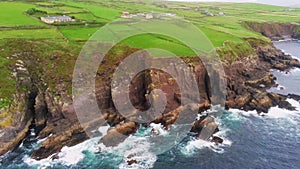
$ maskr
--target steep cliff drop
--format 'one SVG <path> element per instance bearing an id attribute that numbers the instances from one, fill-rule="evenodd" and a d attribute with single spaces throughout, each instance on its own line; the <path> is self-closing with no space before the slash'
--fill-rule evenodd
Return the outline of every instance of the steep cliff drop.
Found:
<path id="1" fill-rule="evenodd" d="M 16 70 L 22 70 L 26 73 L 19 73 L 22 77 L 18 84 L 20 86 L 29 86 L 24 90 L 18 90 L 16 94 L 16 98 L 15 102 L 8 111 L 15 112 L 16 118 L 16 122 L 12 124 L 10 128 L 5 129 L 1 129 L 2 136 L 0 153 L 3 154 L 15 147 L 25 137 L 33 118 L 36 125 L 45 127 L 38 134 L 37 139 L 45 138 L 39 147 L 32 153 L 32 157 L 36 159 L 42 159 L 59 152 L 65 146 L 73 146 L 89 138 L 85 132 L 89 128 L 83 128 L 77 119 L 76 113 L 72 104 L 72 97 L 67 92 L 67 87 L 63 82 L 58 82 L 55 90 L 47 85 L 43 79 L 37 76 L 33 67 L 35 60 L 29 57 L 23 57 L 23 55 L 35 55 L 29 51 L 20 54 L 20 62 L 22 66 L 16 66 Z M 227 95 L 226 108 L 236 108 L 244 110 L 256 110 L 260 113 L 267 113 L 269 108 L 276 105 L 289 109 L 294 109 L 286 100 L 287 96 L 267 92 L 267 89 L 275 85 L 274 76 L 270 73 L 269 69 L 276 69 L 284 71 L 296 67 L 300 67 L 300 62 L 278 50 L 269 42 L 253 38 L 246 39 L 255 51 L 254 55 L 236 58 L 232 63 L 224 62 L 224 69 L 226 74 L 227 86 Z M 166 129 L 176 121 L 176 117 L 181 111 L 189 109 L 197 109 L 200 113 L 210 108 L 211 104 L 210 91 L 209 77 L 206 72 L 204 67 L 194 58 L 183 58 L 183 60 L 190 65 L 196 76 L 201 98 L 201 102 L 185 107 L 180 107 L 180 103 L 182 99 L 181 95 L 178 91 L 178 86 L 172 77 L 164 72 L 156 70 L 147 70 L 137 75 L 132 81 L 131 89 L 129 94 L 131 103 L 139 110 L 144 110 L 148 109 L 150 101 L 148 95 L 156 89 L 161 88 L 165 92 L 168 105 L 162 115 L 155 118 L 151 123 L 161 123 Z M 111 140 L 117 132 L 126 137 L 118 140 L 119 141 L 136 132 L 140 125 L 149 127 L 149 124 L 137 123 L 127 119 L 115 109 L 112 99 L 111 78 L 119 62 L 127 56 L 125 55 L 113 60 L 105 60 L 102 68 L 97 74 L 97 82 L 96 95 L 98 99 L 98 103 L 105 111 L 102 112 L 104 119 L 97 119 L 87 125 L 92 129 L 94 125 L 105 120 L 112 127 L 109 131 L 107 135 L 102 138 L 101 143 L 114 145 Z M 201 118 L 192 125 L 190 130 L 198 135 L 205 125 L 215 129 L 217 125 L 209 116 L 208 118 Z M 281 37 L 287 35 L 297 37 L 297 33 L 284 30 Z M 135 52 L 136 49 L 126 48 L 128 54 Z M 213 141 L 220 143 L 220 139 L 214 137 Z M 183 70 L 178 70 L 179 75 Z M 293 30 L 296 28 L 290 28 L 287 30 Z M 266 30 L 259 30 L 260 33 Z M 274 33 L 270 33 L 271 38 Z M 21 85 L 21 82 L 26 84 Z"/>
<path id="2" fill-rule="evenodd" d="M 254 22 L 246 22 L 244 23 L 246 27 L 256 32 L 260 33 L 265 36 L 273 40 L 292 39 L 290 38 L 296 39 L 300 39 L 300 25 L 297 23 L 276 23 L 264 22 L 260 23 Z"/>

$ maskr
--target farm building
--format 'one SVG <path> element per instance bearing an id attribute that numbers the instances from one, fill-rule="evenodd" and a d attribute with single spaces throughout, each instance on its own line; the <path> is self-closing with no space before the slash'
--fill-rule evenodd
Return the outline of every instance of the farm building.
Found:
<path id="1" fill-rule="evenodd" d="M 143 13 L 131 14 L 128 12 L 122 12 L 121 17 L 122 18 L 137 18 L 135 17 L 150 19 L 156 18 L 157 19 L 165 17 L 176 17 L 176 14 L 170 13 Z"/>
<path id="2" fill-rule="evenodd" d="M 128 12 L 122 12 L 122 13 L 121 17 L 124 18 L 132 18 L 132 15 Z"/>
<path id="3" fill-rule="evenodd" d="M 69 22 L 73 21 L 71 17 L 67 16 L 48 16 L 46 17 L 41 17 L 41 21 L 45 22 L 46 23 L 51 24 L 57 22 L 55 23 L 65 22 Z"/>

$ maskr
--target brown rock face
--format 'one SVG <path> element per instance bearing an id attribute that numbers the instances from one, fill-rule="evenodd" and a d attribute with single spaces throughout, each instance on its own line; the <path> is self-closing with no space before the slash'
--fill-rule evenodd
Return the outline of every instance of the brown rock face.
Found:
<path id="1" fill-rule="evenodd" d="M 213 136 L 212 141 L 216 143 L 218 146 L 218 144 L 222 144 L 223 143 L 223 139 L 219 137 L 215 136 Z"/>
<path id="2" fill-rule="evenodd" d="M 197 133 L 196 137 L 200 139 L 207 140 L 215 133 L 219 131 L 218 126 L 215 122 L 213 117 L 209 116 L 202 116 L 199 120 L 195 121 L 192 126 L 191 132 L 196 133 Z"/>
<path id="3" fill-rule="evenodd" d="M 207 81 L 208 77 L 207 71 L 202 64 L 197 58 L 182 58 L 189 67 L 182 69 L 185 65 L 165 65 L 172 74 L 156 69 L 149 69 L 141 72 L 134 76 L 130 82 L 129 91 L 125 90 L 128 88 L 121 82 L 128 79 L 122 79 L 122 81 L 118 82 L 111 88 L 110 84 L 111 78 L 107 79 L 108 76 L 101 75 L 99 78 L 100 85 L 98 90 L 107 90 L 96 93 L 99 99 L 99 105 L 103 105 L 104 111 L 107 112 L 106 119 L 109 124 L 113 127 L 100 141 L 107 146 L 114 146 L 125 139 L 128 135 L 132 134 L 136 131 L 140 124 L 146 126 L 151 123 L 160 123 L 167 129 L 177 120 L 180 113 L 184 111 L 191 110 L 197 112 L 191 117 L 193 120 L 197 113 L 210 108 L 210 87 Z M 189 69 L 197 77 L 196 86 L 192 86 L 189 79 L 187 77 L 185 69 Z M 156 60 L 151 58 L 146 61 L 156 65 L 160 63 L 172 63 L 172 59 L 166 58 Z M 112 97 L 117 98 L 122 104 L 123 108 L 117 110 L 115 106 L 112 102 Z M 195 91 L 193 87 L 198 88 L 200 98 L 192 97 L 186 97 L 189 96 L 194 96 Z M 139 122 L 138 117 L 144 118 L 138 123 L 134 123 L 133 121 Z M 141 60 L 139 63 L 143 64 L 146 60 Z M 184 88 L 185 93 L 182 93 L 181 88 Z M 192 104 L 182 105 L 183 102 Z M 125 97 L 129 94 L 129 100 Z M 105 80 L 101 79 L 105 77 L 107 78 Z M 113 96 L 108 94 L 112 92 Z M 129 106 L 133 105 L 134 109 Z M 172 77 L 176 75 L 176 79 Z M 122 122 L 124 124 L 118 124 Z"/>
<path id="4" fill-rule="evenodd" d="M 107 135 L 101 138 L 100 143 L 102 143 L 107 146 L 116 146 L 120 143 L 124 141 L 129 135 L 135 133 L 137 130 L 139 126 L 136 123 L 132 122 L 126 122 L 128 123 L 120 124 L 116 125 L 116 126 L 108 131 Z"/>
<path id="5" fill-rule="evenodd" d="M 250 22 L 246 22 L 246 25 L 251 29 L 254 31 L 261 33 L 265 36 L 270 38 L 273 40 L 278 40 L 288 38 L 293 38 L 298 39 L 300 38 L 299 25 L 294 24 L 290 23 L 271 23 L 267 22 L 261 23 Z"/>
<path id="6" fill-rule="evenodd" d="M 289 103 L 285 101 L 286 97 L 273 93 L 268 93 L 267 90 L 271 87 L 275 86 L 275 82 L 276 78 L 270 73 L 269 69 L 277 69 L 282 71 L 286 71 L 294 67 L 299 67 L 299 61 L 296 60 L 277 49 L 271 44 L 267 45 L 256 45 L 261 44 L 258 40 L 248 39 L 249 42 L 256 51 L 257 55 L 249 58 L 251 61 L 243 61 L 242 58 L 237 58 L 236 61 L 229 65 L 224 65 L 225 72 L 227 76 L 227 95 L 226 108 L 235 108 L 245 110 L 256 110 L 260 113 L 267 113 L 270 107 L 278 105 L 289 109 L 293 109 Z"/>
<path id="7" fill-rule="evenodd" d="M 39 160 L 40 159 L 46 158 L 52 154 L 56 153 L 60 151 L 62 147 L 67 146 L 72 146 L 82 142 L 88 138 L 87 136 L 79 124 L 76 124 L 71 126 L 72 122 L 66 122 L 71 124 L 67 131 L 66 129 L 63 131 L 56 131 L 55 132 L 56 128 L 51 129 L 51 133 L 58 133 L 51 136 L 44 141 L 39 149 L 35 150 L 32 155 L 32 158 Z M 46 128 L 47 129 L 50 127 Z"/>
<path id="8" fill-rule="evenodd" d="M 25 67 L 24 62 L 20 61 L 15 66 L 13 70 L 15 74 L 17 82 L 16 89 L 17 91 L 14 97 L 13 104 L 9 107 L 4 109 L 0 109 L 0 122 L 6 122 L 9 124 L 6 126 L 0 126 L 0 155 L 2 155 L 8 151 L 12 149 L 20 143 L 25 136 L 26 136 L 33 119 L 34 109 L 34 101 L 36 94 L 36 88 L 30 88 L 32 82 L 32 79 L 29 77 L 30 73 Z M 6 117 L 1 115 L 8 112 L 11 116 Z M 24 91 L 23 88 L 29 88 L 32 90 L 28 91 Z"/>

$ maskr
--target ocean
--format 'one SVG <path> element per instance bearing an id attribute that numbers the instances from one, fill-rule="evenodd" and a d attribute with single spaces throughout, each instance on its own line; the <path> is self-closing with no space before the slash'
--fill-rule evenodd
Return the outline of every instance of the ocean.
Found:
<path id="1" fill-rule="evenodd" d="M 149 129 L 141 129 L 135 136 L 131 136 L 118 146 L 114 148 L 110 148 L 97 144 L 99 138 L 94 138 L 72 147 L 64 147 L 56 159 L 49 158 L 39 161 L 30 158 L 30 155 L 35 147 L 39 146 L 43 140 L 36 140 L 33 128 L 31 134 L 15 149 L 0 158 L 0 168 L 7 169 L 27 169 L 41 168 L 58 169 L 97 168 L 101 169 L 112 168 L 129 168 L 186 169 L 210 168 L 227 169 L 300 169 L 300 103 L 292 99 L 287 100 L 298 109 L 295 111 L 290 111 L 276 107 L 271 108 L 268 114 L 261 116 L 257 115 L 256 111 L 245 112 L 240 110 L 232 109 L 225 111 L 221 117 L 216 119 L 220 126 L 219 136 L 224 139 L 224 143 L 218 146 L 213 143 L 195 139 L 189 136 L 171 149 L 159 155 L 155 155 L 151 150 L 151 144 L 144 135 Z M 289 72 L 272 71 L 277 78 L 278 87 L 269 91 L 285 94 L 291 93 L 299 95 L 300 73 L 300 69 L 294 69 Z M 300 59 L 300 41 L 282 41 L 274 43 L 277 48 L 281 49 L 299 59 Z M 127 165 L 128 158 L 132 154 L 139 160 L 139 164 Z M 108 127 L 104 126 L 99 129 L 105 134 Z M 159 129 L 161 126 L 155 126 Z M 171 133 L 164 133 L 167 135 Z"/>

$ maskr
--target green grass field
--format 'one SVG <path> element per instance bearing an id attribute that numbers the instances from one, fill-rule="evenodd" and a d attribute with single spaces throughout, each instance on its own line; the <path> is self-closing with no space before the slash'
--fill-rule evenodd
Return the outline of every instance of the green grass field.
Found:
<path id="1" fill-rule="evenodd" d="M 35 7 L 35 5 L 21 2 L 0 2 L 0 10 L 1 8 L 0 17 L 0 27 L 3 26 L 9 26 L 28 25 L 44 25 L 43 23 L 38 20 L 35 19 L 27 16 L 27 15 L 23 13 L 30 8 Z"/>
<path id="2" fill-rule="evenodd" d="M 177 41 L 173 39 L 167 39 L 167 37 L 161 36 L 157 36 L 150 34 L 142 34 L 144 35 L 135 36 L 128 38 L 122 42 L 132 47 L 142 48 L 143 49 L 154 48 L 166 50 L 166 51 L 170 51 L 174 54 L 178 56 L 192 56 L 196 54 L 190 49 L 178 41 Z"/>
<path id="3" fill-rule="evenodd" d="M 73 16 L 77 19 L 88 21 L 100 21 L 100 22 L 104 20 L 102 19 L 97 17 L 90 13 L 80 13 L 76 14 L 72 14 L 72 16 Z"/>
<path id="4" fill-rule="evenodd" d="M 64 36 L 70 40 L 88 40 L 96 31 L 100 29 L 99 27 L 62 27 L 58 29 Z"/>
<path id="5" fill-rule="evenodd" d="M 32 25 L 43 26 L 48 26 L 37 19 L 29 16 L 23 13 L 30 8 L 35 8 L 47 12 L 47 15 L 58 15 L 66 14 L 72 16 L 80 22 L 85 21 L 90 24 L 97 23 L 107 23 L 119 18 L 122 11 L 128 11 L 133 13 L 140 12 L 165 12 L 174 13 L 197 26 L 211 41 L 215 47 L 223 47 L 225 42 L 229 41 L 239 43 L 243 43 L 245 37 L 265 38 L 261 35 L 255 32 L 249 30 L 243 26 L 243 21 L 262 22 L 268 21 L 271 22 L 300 22 L 300 9 L 290 10 L 288 8 L 266 5 L 261 5 L 250 3 L 193 3 L 171 2 L 132 1 L 122 1 L 114 2 L 107 0 L 92 0 L 87 2 L 67 0 L 68 1 L 58 0 L 54 1 L 42 2 L 1 2 L 0 6 L 2 10 L 0 17 L 1 21 L 0 26 L 28 26 Z M 68 25 L 60 26 L 56 28 L 47 29 L 1 30 L 0 38 L 24 38 L 47 39 L 66 38 L 69 40 L 83 41 L 87 40 L 99 29 L 101 25 L 93 26 L 85 26 L 82 22 L 81 26 Z M 127 41 L 125 42 L 131 46 L 141 48 L 165 46 L 164 47 L 182 55 L 189 54 L 182 46 L 165 39 L 158 38 L 157 36 L 144 35 Z M 207 16 L 202 12 L 208 11 L 214 14 L 215 16 Z M 225 13 L 225 16 L 216 16 L 219 12 Z"/>
<path id="6" fill-rule="evenodd" d="M 63 38 L 62 34 L 56 29 L 26 29 L 22 30 L 22 29 L 20 30 L 2 30 L 0 35 L 0 39 L 7 38 L 18 38 L 35 39 L 59 39 Z"/>
<path id="7" fill-rule="evenodd" d="M 224 31 L 216 31 L 219 29 L 213 29 L 202 27 L 198 28 L 208 37 L 211 37 L 209 38 L 214 46 L 218 47 L 223 46 L 224 42 L 229 40 L 231 41 L 238 42 L 242 42 L 244 41 L 240 38 L 231 34 L 227 33 Z M 210 38 L 212 37 L 218 37 L 216 38 Z"/>
<path id="8" fill-rule="evenodd" d="M 35 29 L 1 30 L 0 38 L 20 38 L 49 39 L 65 38 L 69 40 L 82 41 L 86 41 L 101 27 L 102 23 L 107 23 L 116 19 L 120 18 L 121 12 L 126 11 L 133 13 L 140 12 L 150 12 L 175 13 L 180 17 L 191 22 L 199 28 L 210 40 L 215 47 L 222 47 L 225 51 L 224 42 L 246 43 L 243 38 L 253 37 L 267 39 L 258 33 L 249 30 L 243 26 L 243 22 L 247 21 L 258 22 L 300 22 L 300 9 L 289 10 L 289 8 L 249 3 L 197 3 L 169 2 L 133 1 L 125 1 L 93 0 L 87 2 L 68 0 L 54 0 L 56 1 L 40 2 L 0 2 L 0 8 L 5 11 L 0 13 L 0 17 L 1 21 L 0 26 L 28 26 L 32 25 L 43 26 L 48 26 L 37 19 L 37 16 L 29 16 L 23 13 L 30 8 L 34 8 L 49 13 L 46 15 L 61 15 L 65 14 L 73 17 L 82 24 L 75 26 L 71 24 L 49 29 Z M 182 55 L 189 55 L 190 53 L 183 46 L 166 39 L 150 35 L 143 35 L 139 37 L 135 37 L 131 40 L 124 41 L 129 45 L 138 48 L 157 47 L 164 47 Z M 212 12 L 215 16 L 205 16 L 204 11 Z M 225 13 L 225 16 L 217 16 L 221 12 Z M 88 27 L 83 23 L 88 22 Z M 120 31 L 124 28 L 120 27 Z M 94 26 L 92 24 L 99 24 Z"/>
<path id="9" fill-rule="evenodd" d="M 79 13 L 88 12 L 82 8 L 69 6 L 39 6 L 35 8 L 39 9 L 37 10 L 45 11 L 49 14 L 64 14 L 75 13 Z M 54 3 L 53 5 L 55 5 Z"/>
<path id="10" fill-rule="evenodd" d="M 89 11 L 96 17 L 98 17 L 98 18 L 108 22 L 113 20 L 119 18 L 120 15 L 122 11 L 120 10 L 115 9 L 108 7 L 106 7 L 102 5 L 97 5 L 86 3 L 81 3 L 83 2 L 77 3 L 79 2 L 65 1 L 60 1 L 59 3 L 71 6 L 76 7 L 82 8 Z"/>

